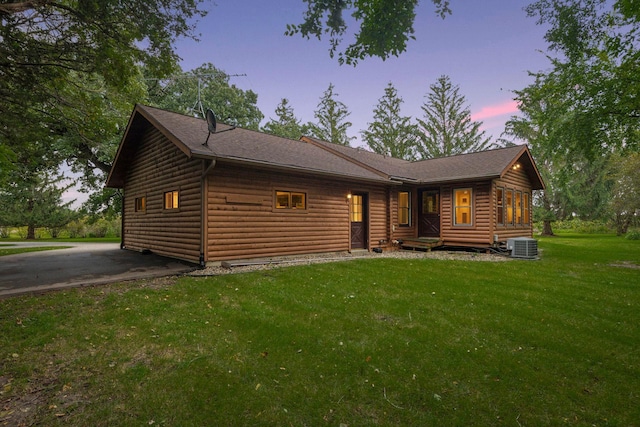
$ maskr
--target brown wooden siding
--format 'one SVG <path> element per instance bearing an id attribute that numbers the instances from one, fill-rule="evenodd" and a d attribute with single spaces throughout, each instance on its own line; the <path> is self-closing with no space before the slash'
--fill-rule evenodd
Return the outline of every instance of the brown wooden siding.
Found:
<path id="1" fill-rule="evenodd" d="M 491 245 L 492 239 L 490 223 L 492 214 L 491 191 L 491 181 L 485 181 L 483 182 L 465 182 L 452 185 L 445 185 L 441 187 L 441 238 L 446 245 L 483 246 Z M 459 226 L 453 225 L 453 190 L 459 188 L 471 188 L 473 191 L 473 224 L 470 226 Z"/>
<path id="2" fill-rule="evenodd" d="M 196 262 L 199 260 L 200 252 L 201 197 L 200 178 L 202 171 L 202 160 L 190 160 L 154 127 L 142 137 L 135 155 L 128 169 L 124 191 L 123 240 L 125 248 L 137 250 L 149 249 L 155 253 Z M 179 191 L 179 208 L 175 210 L 164 210 L 164 193 L 169 191 Z M 135 212 L 135 199 L 139 197 L 146 197 L 146 210 L 142 212 Z"/>
<path id="3" fill-rule="evenodd" d="M 533 232 L 532 219 L 533 214 L 532 209 L 532 194 L 530 181 L 524 169 L 512 170 L 511 168 L 502 179 L 495 180 L 493 186 L 493 191 L 494 209 L 492 223 L 493 234 L 497 235 L 499 241 L 505 241 L 509 238 L 516 237 L 533 237 Z M 529 195 L 529 206 L 530 224 L 498 224 L 497 216 L 496 187 L 502 187 L 505 191 L 509 189 L 516 191 L 527 192 Z"/>
<path id="4" fill-rule="evenodd" d="M 368 194 L 369 242 L 370 247 L 376 247 L 379 239 L 387 239 L 387 217 L 386 188 L 382 186 L 356 186 L 346 181 L 318 178 L 302 175 L 263 171 L 229 165 L 220 164 L 207 176 L 207 261 L 220 261 L 234 259 L 313 253 L 345 251 L 349 249 L 349 207 L 346 197 L 348 193 L 364 192 Z M 274 209 L 274 195 L 276 190 L 305 192 L 307 206 L 305 210 Z"/>
<path id="5" fill-rule="evenodd" d="M 408 238 L 415 238 L 417 235 L 418 213 L 419 207 L 418 192 L 417 188 L 401 187 L 394 187 L 390 189 L 390 216 L 391 218 L 390 239 L 402 240 Z M 402 191 L 406 191 L 410 192 L 411 199 L 410 226 L 399 226 L 398 209 L 398 193 Z"/>

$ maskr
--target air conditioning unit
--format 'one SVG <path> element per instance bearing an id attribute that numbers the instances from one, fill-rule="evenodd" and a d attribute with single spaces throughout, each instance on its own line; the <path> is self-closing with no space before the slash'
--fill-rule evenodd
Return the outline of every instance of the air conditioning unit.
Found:
<path id="1" fill-rule="evenodd" d="M 515 258 L 536 259 L 538 256 L 538 251 L 537 240 L 532 238 L 524 237 L 519 237 L 517 238 L 511 238 L 507 239 L 507 249 L 511 251 L 511 257 Z"/>

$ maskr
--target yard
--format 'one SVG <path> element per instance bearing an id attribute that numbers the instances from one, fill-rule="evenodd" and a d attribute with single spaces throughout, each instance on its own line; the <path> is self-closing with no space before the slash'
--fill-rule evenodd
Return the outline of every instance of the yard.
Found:
<path id="1" fill-rule="evenodd" d="M 186 277 L 120 284 L 0 300 L 0 425 L 317 425 L 340 426 L 381 425 L 638 425 L 640 412 L 640 242 L 612 236 L 567 234 L 541 240 L 542 256 L 540 261 L 472 262 L 427 259 L 413 260 L 375 259 L 282 268 L 266 271 L 206 278 Z"/>

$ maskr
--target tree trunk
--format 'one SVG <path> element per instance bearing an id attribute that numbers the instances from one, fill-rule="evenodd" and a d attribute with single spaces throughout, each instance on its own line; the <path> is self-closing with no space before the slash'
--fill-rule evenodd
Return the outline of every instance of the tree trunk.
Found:
<path id="1" fill-rule="evenodd" d="M 541 235 L 546 236 L 554 236 L 553 229 L 552 231 L 551 221 L 549 220 L 544 220 L 543 223 L 543 229 L 541 233 Z"/>
<path id="2" fill-rule="evenodd" d="M 29 224 L 27 230 L 27 235 L 26 239 L 29 240 L 35 240 L 35 227 L 33 224 Z"/>

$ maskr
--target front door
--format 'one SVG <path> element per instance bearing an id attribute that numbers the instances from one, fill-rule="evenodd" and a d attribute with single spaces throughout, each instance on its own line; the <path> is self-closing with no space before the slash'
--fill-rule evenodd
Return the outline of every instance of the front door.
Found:
<path id="1" fill-rule="evenodd" d="M 419 237 L 440 237 L 440 192 L 437 190 L 422 190 L 419 194 L 420 198 L 419 225 Z"/>
<path id="2" fill-rule="evenodd" d="M 365 194 L 354 194 L 351 196 L 350 207 L 351 244 L 351 249 L 363 249 L 367 248 L 367 214 L 366 210 L 367 202 L 367 198 Z"/>

